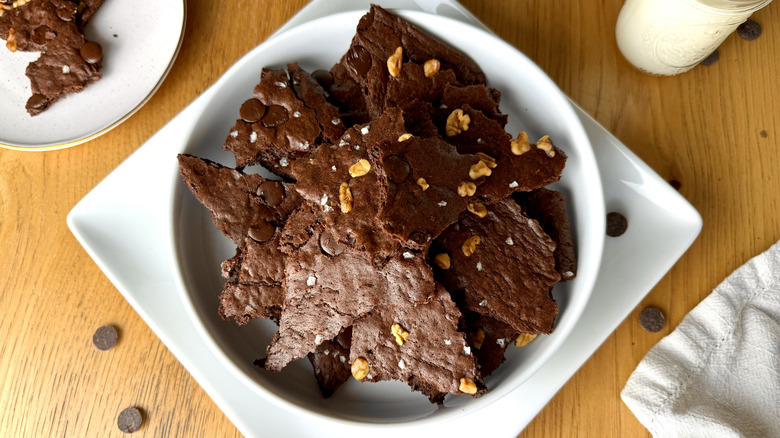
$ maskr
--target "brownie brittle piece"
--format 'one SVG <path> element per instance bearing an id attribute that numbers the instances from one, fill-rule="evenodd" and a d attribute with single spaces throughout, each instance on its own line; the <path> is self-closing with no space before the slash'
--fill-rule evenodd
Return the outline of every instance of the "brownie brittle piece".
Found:
<path id="1" fill-rule="evenodd" d="M 81 91 L 91 83 L 101 79 L 102 55 L 102 47 L 96 42 L 86 40 L 83 34 L 83 25 L 103 1 L 91 1 L 88 8 L 80 10 L 76 3 L 66 0 L 33 0 L 4 12 L 0 17 L 0 38 L 6 39 L 6 47 L 11 51 L 42 52 L 40 57 L 28 65 L 25 73 L 31 82 L 32 95 L 26 105 L 27 112 L 34 116 L 39 114 L 64 95 Z"/>
<path id="2" fill-rule="evenodd" d="M 521 209 L 510 197 L 486 207 L 484 215 L 466 212 L 461 215 L 458 222 L 443 232 L 431 247 L 429 254 L 437 267 L 437 277 L 452 294 L 462 309 L 489 316 L 509 325 L 514 331 L 526 333 L 551 333 L 558 308 L 551 296 L 551 288 L 560 278 L 555 269 L 555 260 L 553 255 L 555 244 L 536 221 L 523 215 Z M 441 262 L 437 263 L 435 258 L 440 254 L 446 254 L 449 263 L 442 268 Z"/>
<path id="3" fill-rule="evenodd" d="M 315 351 L 306 355 L 312 365 L 318 385 L 324 397 L 328 398 L 344 383 L 351 377 L 349 357 L 350 352 L 334 340 L 327 340 L 318 345 Z"/>
<path id="4" fill-rule="evenodd" d="M 315 232 L 307 242 L 292 254 L 285 257 L 285 301 L 280 320 L 280 328 L 268 348 L 268 354 L 264 365 L 266 369 L 279 371 L 291 361 L 304 356 L 313 351 L 325 340 L 332 339 L 355 321 L 380 305 L 404 305 L 427 302 L 435 290 L 431 269 L 421 254 L 409 252 L 378 260 L 371 254 L 364 251 L 348 248 L 337 255 L 331 255 L 322 250 L 320 235 Z"/>
<path id="5" fill-rule="evenodd" d="M 437 292 L 431 301 L 417 305 L 409 304 L 380 306 L 354 323 L 350 353 L 350 361 L 363 360 L 369 369 L 363 381 L 399 380 L 408 383 L 415 389 L 419 390 L 435 400 L 442 393 L 478 395 L 485 392 L 471 348 L 467 344 L 463 333 L 458 331 L 460 312 L 446 291 L 437 284 Z M 465 379 L 472 381 L 469 385 Z"/>
<path id="6" fill-rule="evenodd" d="M 388 59 L 396 54 L 396 50 L 400 47 L 402 51 L 398 63 L 411 62 L 421 65 L 432 58 L 438 61 L 440 71 L 451 70 L 460 84 L 467 85 L 485 83 L 485 76 L 478 66 L 469 58 L 430 36 L 417 27 L 392 14 L 378 6 L 372 5 L 370 11 L 361 18 L 349 49 L 340 62 L 346 69 L 352 79 L 362 87 L 366 98 L 366 106 L 371 119 L 378 117 L 385 110 L 385 96 L 388 82 L 393 78 L 388 68 Z"/>
<path id="7" fill-rule="evenodd" d="M 562 281 L 568 281 L 576 278 L 577 268 L 577 259 L 571 232 L 571 226 L 566 206 L 566 196 L 561 192 L 542 188 L 528 193 L 516 193 L 513 197 L 521 206 L 525 214 L 529 217 L 537 220 L 546 234 L 548 234 L 556 244 L 554 255 L 556 263 L 556 269 L 561 277 Z"/>

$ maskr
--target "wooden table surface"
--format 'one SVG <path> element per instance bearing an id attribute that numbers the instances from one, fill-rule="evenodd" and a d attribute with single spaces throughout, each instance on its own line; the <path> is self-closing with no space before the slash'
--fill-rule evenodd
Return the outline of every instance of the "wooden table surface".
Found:
<path id="1" fill-rule="evenodd" d="M 705 226 L 693 246 L 522 433 L 521 437 L 630 437 L 649 434 L 620 400 L 619 393 L 639 360 L 730 272 L 780 239 L 780 79 L 780 5 L 776 1 L 754 15 L 765 31 L 755 42 L 731 35 L 720 48 L 720 61 L 675 77 L 653 77 L 634 70 L 619 54 L 613 31 L 622 0 L 463 0 L 463 4 L 495 32 L 539 64 L 566 93 L 666 179 L 680 182 L 680 191 L 702 214 Z M 144 412 L 144 425 L 135 437 L 235 437 L 239 432 L 170 353 L 93 262 L 66 227 L 66 216 L 72 207 L 122 161 L 208 87 L 241 56 L 259 44 L 303 6 L 306 0 L 285 1 L 187 0 L 188 20 L 180 53 L 166 81 L 152 99 L 126 122 L 99 138 L 73 148 L 48 152 L 0 151 L 0 408 L 0 437 L 123 437 L 116 425 L 117 414 L 125 407 L 138 405 Z M 638 312 L 648 304 L 664 310 L 669 321 L 661 333 L 648 333 L 638 326 Z M 103 353 L 92 346 L 92 333 L 103 324 L 114 324 L 121 333 L 116 348 Z"/>

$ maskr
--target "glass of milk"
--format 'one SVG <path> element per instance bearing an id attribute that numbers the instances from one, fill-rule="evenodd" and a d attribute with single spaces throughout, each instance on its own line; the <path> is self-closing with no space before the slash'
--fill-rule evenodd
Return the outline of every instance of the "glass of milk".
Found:
<path id="1" fill-rule="evenodd" d="M 769 4 L 772 0 L 626 0 L 618 18 L 616 29 L 618 47 L 626 59 L 637 68 L 647 73 L 658 75 L 673 75 L 687 71 L 695 66 L 714 51 L 726 37 L 730 34 L 754 12 Z"/>

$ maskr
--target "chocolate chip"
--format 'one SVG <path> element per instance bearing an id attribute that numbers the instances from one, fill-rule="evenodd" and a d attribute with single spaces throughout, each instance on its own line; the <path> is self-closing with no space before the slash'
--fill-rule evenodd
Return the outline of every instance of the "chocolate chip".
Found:
<path id="1" fill-rule="evenodd" d="M 372 65 L 372 61 L 370 53 L 364 48 L 362 46 L 356 45 L 349 50 L 345 56 L 346 65 L 354 75 L 363 76 L 368 72 Z"/>
<path id="2" fill-rule="evenodd" d="M 344 250 L 347 248 L 336 240 L 330 233 L 326 232 L 322 232 L 320 235 L 319 242 L 321 250 L 326 254 L 332 256 L 337 256 L 344 252 Z"/>
<path id="3" fill-rule="evenodd" d="M 760 130 L 760 136 L 763 138 L 767 138 L 768 136 L 768 134 L 766 130 L 762 130 L 761 132 Z"/>
<path id="4" fill-rule="evenodd" d="M 325 70 L 315 70 L 310 76 L 317 81 L 324 89 L 328 90 L 334 84 L 334 79 L 332 75 L 329 71 Z"/>
<path id="5" fill-rule="evenodd" d="M 716 49 L 707 57 L 700 62 L 701 65 L 705 65 L 708 66 L 713 64 L 718 61 L 719 57 L 719 53 Z"/>
<path id="6" fill-rule="evenodd" d="M 384 159 L 383 164 L 386 175 L 390 181 L 396 184 L 400 184 L 407 180 L 411 172 L 411 168 L 404 158 L 398 155 L 391 155 Z"/>
<path id="7" fill-rule="evenodd" d="M 675 190 L 679 191 L 681 187 L 681 183 L 678 181 L 674 179 L 673 179 L 669 181 L 669 183 Z"/>
<path id="8" fill-rule="evenodd" d="M 129 407 L 120 412 L 117 421 L 118 428 L 125 433 L 134 433 L 140 429 L 143 421 L 142 412 L 137 408 L 133 407 Z"/>
<path id="9" fill-rule="evenodd" d="M 262 123 L 265 127 L 270 128 L 274 128 L 280 126 L 288 120 L 288 114 L 287 110 L 283 107 L 278 105 L 270 105 L 262 119 Z"/>
<path id="10" fill-rule="evenodd" d="M 760 25 L 756 22 L 752 20 L 748 20 L 738 26 L 737 31 L 740 37 L 748 41 L 752 41 L 758 38 L 762 34 L 762 29 Z"/>
<path id="11" fill-rule="evenodd" d="M 91 64 L 96 64 L 101 61 L 103 56 L 102 52 L 102 48 L 99 44 L 95 42 L 89 41 L 84 44 L 80 49 L 80 53 L 83 59 L 87 62 Z"/>
<path id="12" fill-rule="evenodd" d="M 663 313 L 658 309 L 653 307 L 647 307 L 640 313 L 639 320 L 641 326 L 646 330 L 653 333 L 660 331 L 664 327 L 665 323 L 665 317 Z"/>
<path id="13" fill-rule="evenodd" d="M 108 325 L 104 325 L 96 330 L 93 336 L 93 343 L 97 349 L 104 351 L 108 350 L 112 348 L 116 345 L 118 338 L 118 333 L 115 327 Z"/>
<path id="14" fill-rule="evenodd" d="M 271 207 L 281 204 L 285 197 L 284 187 L 278 182 L 274 181 L 265 181 L 258 186 L 257 195 L 261 197 L 265 204 Z"/>
<path id="15" fill-rule="evenodd" d="M 44 95 L 40 94 L 33 94 L 28 100 L 26 106 L 28 110 L 33 112 L 38 113 L 44 110 L 50 103 L 48 99 Z"/>
<path id="16" fill-rule="evenodd" d="M 607 214 L 607 227 L 606 234 L 611 237 L 616 237 L 620 236 L 625 233 L 628 224 L 625 216 L 620 213 L 616 212 L 611 212 Z"/>
<path id="17" fill-rule="evenodd" d="M 259 243 L 265 242 L 269 240 L 273 237 L 275 231 L 275 227 L 271 224 L 265 220 L 260 219 L 260 221 L 248 230 L 248 234 L 250 238 L 251 238 Z"/>
<path id="18" fill-rule="evenodd" d="M 57 4 L 56 15 L 63 21 L 68 22 L 72 21 L 75 17 L 77 12 L 77 8 L 75 4 L 66 0 L 65 2 L 58 2 Z"/>
<path id="19" fill-rule="evenodd" d="M 241 106 L 240 111 L 240 115 L 241 119 L 248 123 L 255 123 L 261 120 L 266 111 L 265 105 L 257 99 L 251 98 L 244 102 Z"/>

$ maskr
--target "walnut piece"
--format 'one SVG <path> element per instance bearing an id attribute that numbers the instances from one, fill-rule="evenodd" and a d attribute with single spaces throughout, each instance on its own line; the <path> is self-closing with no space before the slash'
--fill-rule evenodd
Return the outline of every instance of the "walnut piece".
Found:
<path id="1" fill-rule="evenodd" d="M 555 152 L 553 149 L 553 143 L 549 140 L 549 136 L 545 135 L 538 140 L 536 144 L 536 147 L 546 152 L 547 156 L 551 158 L 555 156 Z"/>
<path id="2" fill-rule="evenodd" d="M 413 137 L 414 136 L 410 133 L 405 133 L 398 137 L 398 142 L 402 142 L 409 139 Z"/>
<path id="3" fill-rule="evenodd" d="M 351 373 L 354 378 L 361 381 L 368 375 L 369 371 L 369 365 L 366 359 L 362 357 L 358 357 L 351 365 Z"/>
<path id="4" fill-rule="evenodd" d="M 522 131 L 518 133 L 517 139 L 511 140 L 510 144 L 511 148 L 511 152 L 515 155 L 521 155 L 531 150 L 529 138 L 526 132 Z"/>
<path id="5" fill-rule="evenodd" d="M 460 383 L 459 387 L 460 391 L 466 394 L 474 394 L 478 391 L 475 382 L 471 378 L 467 377 L 460 378 Z"/>
<path id="6" fill-rule="evenodd" d="M 484 218 L 487 214 L 487 209 L 485 205 L 481 203 L 469 203 L 467 206 L 468 211 L 472 213 L 481 218 Z"/>
<path id="7" fill-rule="evenodd" d="M 403 54 L 403 50 L 401 46 L 398 46 L 393 54 L 387 60 L 387 67 L 389 72 L 392 77 L 396 77 L 400 74 L 402 63 Z"/>
<path id="8" fill-rule="evenodd" d="M 476 235 L 468 238 L 463 243 L 461 248 L 464 255 L 468 257 L 472 255 L 475 251 L 477 246 L 481 241 L 480 236 Z"/>
<path id="9" fill-rule="evenodd" d="M 522 333 L 516 338 L 515 342 L 515 346 L 518 347 L 522 347 L 526 345 L 532 341 L 537 337 L 537 334 L 530 334 Z"/>
<path id="10" fill-rule="evenodd" d="M 457 191 L 459 196 L 463 197 L 468 196 L 474 196 L 477 186 L 473 182 L 461 181 L 459 184 Z"/>
<path id="11" fill-rule="evenodd" d="M 483 176 L 489 176 L 492 174 L 492 170 L 486 162 L 481 159 L 479 162 L 471 166 L 469 170 L 469 176 L 473 181 Z"/>
<path id="12" fill-rule="evenodd" d="M 448 137 L 454 136 L 468 130 L 469 125 L 470 121 L 470 116 L 467 115 L 460 109 L 455 110 L 448 116 L 445 127 L 445 132 Z"/>
<path id="13" fill-rule="evenodd" d="M 433 76 L 440 71 L 440 63 L 436 58 L 430 59 L 424 63 L 423 68 L 425 76 L 429 78 Z"/>
<path id="14" fill-rule="evenodd" d="M 441 269 L 446 270 L 450 268 L 451 266 L 451 261 L 449 255 L 445 253 L 439 253 L 441 254 L 437 254 L 434 258 L 434 263 Z"/>
<path id="15" fill-rule="evenodd" d="M 483 344 L 485 338 L 485 334 L 484 330 L 480 327 L 472 334 L 473 347 L 479 350 Z"/>
<path id="16" fill-rule="evenodd" d="M 497 167 L 497 163 L 495 159 L 495 158 L 481 152 L 479 152 L 475 154 L 477 158 L 481 161 L 484 161 L 487 166 L 491 169 L 493 169 Z"/>
<path id="17" fill-rule="evenodd" d="M 366 175 L 371 169 L 371 165 L 369 161 L 365 159 L 361 159 L 349 168 L 349 174 L 353 177 L 358 177 Z"/>
<path id="18" fill-rule="evenodd" d="M 12 27 L 9 31 L 7 39 L 6 44 L 7 49 L 12 52 L 15 52 L 18 48 L 15 35 L 15 31 Z"/>
<path id="19" fill-rule="evenodd" d="M 427 190 L 430 186 L 424 178 L 420 178 L 417 180 L 417 184 L 421 187 L 423 191 Z"/>
<path id="20" fill-rule="evenodd" d="M 400 346 L 402 346 L 404 342 L 409 337 L 409 332 L 405 330 L 402 326 L 395 322 L 391 327 L 391 331 L 395 339 L 396 343 Z"/>
<path id="21" fill-rule="evenodd" d="M 342 213 L 348 213 L 352 210 L 353 200 L 351 191 L 347 182 L 342 182 L 339 189 L 339 194 L 340 206 Z"/>

